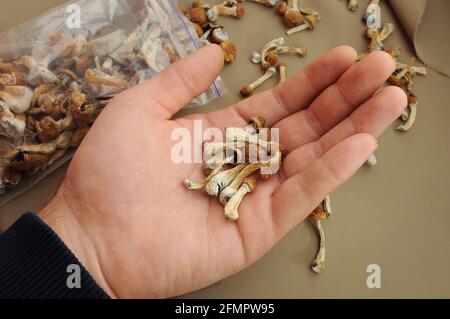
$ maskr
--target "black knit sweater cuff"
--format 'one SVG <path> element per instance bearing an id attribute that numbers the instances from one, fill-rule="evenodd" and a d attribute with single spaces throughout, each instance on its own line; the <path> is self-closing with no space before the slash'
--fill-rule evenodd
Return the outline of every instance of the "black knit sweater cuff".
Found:
<path id="1" fill-rule="evenodd" d="M 0 299 L 102 299 L 108 299 L 108 295 L 103 291 L 77 259 L 52 229 L 48 226 L 35 215 L 28 212 L 0 237 Z"/>

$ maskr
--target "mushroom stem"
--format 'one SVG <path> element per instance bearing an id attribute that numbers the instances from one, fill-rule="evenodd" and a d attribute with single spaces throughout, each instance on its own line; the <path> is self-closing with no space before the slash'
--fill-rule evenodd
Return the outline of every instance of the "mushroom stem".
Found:
<path id="1" fill-rule="evenodd" d="M 220 4 L 216 5 L 212 7 L 208 10 L 206 14 L 210 22 L 215 22 L 217 21 L 219 16 L 226 16 L 233 17 L 237 19 L 240 19 L 245 13 L 245 11 L 243 5 L 235 0 L 227 0 Z"/>
<path id="2" fill-rule="evenodd" d="M 247 165 L 243 164 L 240 164 L 235 167 L 229 170 L 224 171 L 218 174 L 212 178 L 206 186 L 205 190 L 208 195 L 214 196 L 218 196 L 221 191 L 226 187 L 232 183 L 232 182 L 240 172 Z"/>
<path id="3" fill-rule="evenodd" d="M 286 34 L 289 35 L 300 32 L 304 30 L 313 30 L 317 26 L 318 20 L 315 16 L 310 15 L 305 17 L 305 21 L 302 25 L 298 26 L 286 31 Z"/>
<path id="4" fill-rule="evenodd" d="M 237 192 L 230 198 L 225 207 L 225 215 L 227 219 L 231 221 L 235 221 L 239 219 L 239 207 L 242 202 L 243 198 L 248 194 L 254 191 L 256 186 L 256 180 L 253 178 L 247 178 Z"/>
<path id="5" fill-rule="evenodd" d="M 230 199 L 230 198 L 234 196 L 240 187 L 248 177 L 257 171 L 263 168 L 268 168 L 275 167 L 277 164 L 279 167 L 281 160 L 281 155 L 275 156 L 271 159 L 269 161 L 252 163 L 248 165 L 243 169 L 239 173 L 230 185 L 227 186 L 220 194 L 220 202 L 225 206 Z"/>
<path id="6" fill-rule="evenodd" d="M 408 104 L 409 114 L 408 118 L 405 123 L 404 123 L 400 126 L 396 128 L 396 130 L 404 132 L 411 130 L 411 129 L 415 123 L 417 116 L 417 112 L 418 100 L 416 96 L 412 93 L 409 93 L 408 100 Z"/>
<path id="7" fill-rule="evenodd" d="M 427 75 L 427 71 L 426 67 L 411 66 L 409 69 L 409 73 L 413 74 L 425 75 L 423 76 Z M 408 68 L 408 64 L 401 63 L 397 63 L 397 70 L 403 70 L 407 68 Z"/>
<path id="8" fill-rule="evenodd" d="M 366 32 L 366 35 L 371 41 L 369 45 L 368 52 L 379 51 L 384 50 L 384 46 L 383 42 L 394 32 L 395 28 L 395 26 L 391 23 L 386 23 L 380 31 L 377 28 L 373 27 L 369 27 Z M 394 56 L 398 53 L 396 49 L 395 49 L 390 53 L 392 57 L 393 56 Z"/>
<path id="9" fill-rule="evenodd" d="M 400 79 L 405 78 L 406 74 L 411 73 L 411 70 L 416 60 L 413 56 L 410 61 L 409 64 L 405 65 L 405 67 L 395 76 Z"/>
<path id="10" fill-rule="evenodd" d="M 372 154 L 369 158 L 366 163 L 366 165 L 372 167 L 376 166 L 378 161 L 376 156 L 374 155 L 376 154 Z"/>
<path id="11" fill-rule="evenodd" d="M 280 82 L 278 83 L 281 83 L 286 82 L 287 78 L 286 69 L 287 68 L 286 64 L 280 64 L 279 69 L 280 78 Z"/>
<path id="12" fill-rule="evenodd" d="M 364 21 L 369 28 L 378 28 L 381 23 L 382 22 L 377 20 L 381 17 L 379 17 L 377 13 L 378 13 L 379 5 L 379 0 L 371 0 L 371 1 L 366 10 L 366 12 L 363 18 Z"/>
<path id="13" fill-rule="evenodd" d="M 225 151 L 216 155 L 211 157 L 205 161 L 204 165 L 204 169 L 209 170 L 215 170 L 218 166 L 222 165 L 231 164 L 243 163 L 243 155 L 241 150 L 234 147 L 233 151 L 234 155 L 230 156 L 227 157 L 228 154 L 224 154 Z"/>
<path id="14" fill-rule="evenodd" d="M 328 217 L 331 216 L 332 212 L 331 197 L 328 195 L 323 202 L 322 205 L 325 212 L 328 216 Z"/>
<path id="15" fill-rule="evenodd" d="M 214 177 L 223 171 L 223 166 L 224 168 L 225 163 L 222 163 L 222 164 L 215 168 L 213 172 L 201 182 L 197 182 L 186 179 L 183 182 L 183 184 L 187 189 L 192 190 L 196 190 L 203 189 L 211 180 Z"/>
<path id="16" fill-rule="evenodd" d="M 275 51 L 278 54 L 296 54 L 302 57 L 306 56 L 308 51 L 306 48 L 300 47 L 296 48 L 292 47 L 280 46 L 276 48 Z"/>
<path id="17" fill-rule="evenodd" d="M 245 1 L 258 3 L 267 7 L 274 7 L 278 2 L 278 0 L 240 0 L 241 2 L 245 2 Z"/>
<path id="18" fill-rule="evenodd" d="M 273 77 L 276 73 L 277 71 L 275 67 L 270 67 L 265 73 L 264 75 L 259 78 L 254 82 L 246 86 L 241 90 L 241 94 L 244 96 L 248 96 L 252 94 L 254 90 L 260 86 L 266 81 Z"/>
<path id="19" fill-rule="evenodd" d="M 49 155 L 53 153 L 59 149 L 63 149 L 69 147 L 73 136 L 73 132 L 67 131 L 58 136 L 58 138 L 51 142 L 42 144 L 24 144 L 16 148 L 25 153 L 31 153 Z"/>
<path id="20" fill-rule="evenodd" d="M 249 125 L 243 129 L 249 134 L 258 134 L 260 130 L 264 128 L 266 124 L 266 120 L 263 117 L 258 116 L 251 118 L 249 121 Z"/>
<path id="21" fill-rule="evenodd" d="M 280 37 L 273 40 L 269 42 L 262 48 L 260 56 L 260 62 L 264 70 L 267 70 L 271 65 L 272 67 L 271 63 L 268 63 L 267 58 L 268 54 L 270 51 L 275 49 L 280 46 L 284 45 L 284 38 Z"/>
<path id="22" fill-rule="evenodd" d="M 318 220 L 314 219 L 314 224 L 320 238 L 320 242 L 318 254 L 312 264 L 312 269 L 315 273 L 319 274 L 323 272 L 325 268 L 326 251 L 325 242 L 325 234 L 323 229 L 321 220 Z"/>

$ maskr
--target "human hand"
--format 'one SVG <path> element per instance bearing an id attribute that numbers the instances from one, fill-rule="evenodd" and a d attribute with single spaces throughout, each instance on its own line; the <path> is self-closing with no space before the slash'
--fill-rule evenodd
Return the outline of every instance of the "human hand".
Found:
<path id="1" fill-rule="evenodd" d="M 267 253 L 278 241 L 310 214 L 324 198 L 353 175 L 377 148 L 376 138 L 404 111 L 407 101 L 402 89 L 388 87 L 375 94 L 394 70 L 394 62 L 387 53 L 375 52 L 356 65 L 356 53 L 351 47 L 338 47 L 322 57 L 281 85 L 217 112 L 171 120 L 173 115 L 206 89 L 223 68 L 223 56 L 219 47 L 212 45 L 175 64 L 146 83 L 123 93 L 112 100 L 100 116 L 76 153 L 64 182 L 55 198 L 40 215 L 59 235 L 105 291 L 112 297 L 129 298 L 161 298 L 177 296 L 208 286 L 245 268 Z M 224 219 L 222 205 L 215 199 L 186 189 L 181 185 L 184 178 L 203 179 L 202 164 L 175 164 L 171 158 L 171 134 L 174 129 L 183 127 L 193 131 L 193 120 L 202 120 L 204 128 L 244 127 L 250 118 L 257 115 L 267 118 L 268 126 L 280 128 L 280 142 L 286 146 L 289 152 L 279 173 L 266 182 L 258 184 L 256 192 L 247 196 L 240 207 L 241 217 L 235 224 Z"/>

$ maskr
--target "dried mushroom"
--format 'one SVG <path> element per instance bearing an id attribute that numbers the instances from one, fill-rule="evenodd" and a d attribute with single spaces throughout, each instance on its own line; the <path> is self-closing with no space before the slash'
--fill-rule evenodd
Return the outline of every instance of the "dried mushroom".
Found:
<path id="1" fill-rule="evenodd" d="M 262 85 L 266 81 L 273 77 L 278 71 L 280 75 L 280 83 L 284 82 L 287 78 L 286 71 L 287 66 L 283 63 L 278 64 L 280 55 L 293 54 L 303 57 L 307 55 L 308 52 L 307 48 L 299 47 L 293 47 L 285 46 L 285 39 L 281 37 L 272 40 L 265 44 L 261 50 L 253 52 L 251 59 L 252 63 L 256 64 L 260 64 L 265 73 L 254 82 L 241 89 L 241 95 L 246 97 L 253 94 L 256 88 Z M 314 10 L 310 9 L 301 9 L 307 12 L 313 14 Z"/>
<path id="2" fill-rule="evenodd" d="M 33 96 L 33 92 L 30 88 L 23 86 L 4 86 L 0 91 L 0 100 L 4 102 L 9 108 L 9 109 L 15 113 L 24 113 L 30 108 Z"/>
<path id="3" fill-rule="evenodd" d="M 332 213 L 331 208 L 331 201 L 330 196 L 327 196 L 318 208 L 316 208 L 310 216 L 310 218 L 314 224 L 320 240 L 319 249 L 316 257 L 312 263 L 312 267 L 311 267 L 314 272 L 318 274 L 322 273 L 325 269 L 326 250 L 325 239 L 325 234 L 322 223 L 327 220 L 328 220 Z"/>
<path id="4" fill-rule="evenodd" d="M 109 99 L 131 86 L 141 83 L 166 66 L 179 60 L 180 56 L 171 36 L 164 29 L 163 23 L 146 1 L 142 1 L 142 6 L 136 6 L 139 16 L 136 20 L 138 24 L 133 31 L 128 34 L 122 29 L 111 30 L 108 26 L 102 27 L 92 34 L 74 36 L 67 32 L 54 32 L 35 45 L 31 51 L 15 60 L 0 61 L 0 141 L 11 148 L 0 148 L 0 192 L 18 185 L 23 177 L 32 176 L 71 154 L 71 150 L 78 147 L 88 133 L 90 128 L 107 103 Z M 200 10 L 192 10 L 200 13 L 199 20 L 208 23 L 205 11 L 212 7 L 199 6 Z"/>
<path id="5" fill-rule="evenodd" d="M 117 94 L 126 89 L 128 84 L 124 79 L 120 79 L 116 78 L 97 69 L 88 69 L 85 74 L 85 85 L 87 92 L 93 96 L 103 97 L 104 96 L 112 96 Z"/>
<path id="6" fill-rule="evenodd" d="M 59 136 L 60 132 L 60 123 L 59 123 L 52 118 L 48 116 L 46 116 L 35 124 L 35 129 L 38 136 L 40 142 L 45 143 L 49 142 L 55 139 Z"/>
<path id="7" fill-rule="evenodd" d="M 11 139 L 13 141 L 17 141 L 23 137 L 25 132 L 26 124 L 25 117 L 22 115 L 16 115 L 12 113 L 6 104 L 2 101 L 0 101 L 0 135 L 4 136 Z"/>
<path id="8" fill-rule="evenodd" d="M 316 27 L 319 21 L 319 18 L 313 15 L 306 15 L 304 19 L 304 23 L 301 25 L 293 28 L 287 31 L 286 32 L 287 35 L 292 35 L 292 34 L 300 32 L 304 30 L 314 30 Z"/>
<path id="9" fill-rule="evenodd" d="M 299 9 L 298 2 L 298 0 L 287 0 L 287 3 L 286 10 L 283 17 L 284 24 L 288 27 L 293 27 L 297 26 L 303 22 L 303 17 Z"/>
<path id="10" fill-rule="evenodd" d="M 220 16 L 224 16 L 233 17 L 239 19 L 244 16 L 245 12 L 243 5 L 236 0 L 225 0 L 222 4 L 215 5 L 208 9 L 206 13 L 207 19 L 211 22 L 216 22 Z"/>
<path id="11" fill-rule="evenodd" d="M 275 67 L 270 67 L 265 73 L 265 74 L 252 83 L 246 86 L 241 90 L 241 94 L 244 96 L 248 96 L 253 94 L 254 90 L 260 86 L 269 79 L 271 78 L 276 74 L 277 70 Z"/>
<path id="12" fill-rule="evenodd" d="M 205 167 L 208 175 L 202 182 L 195 182 L 185 178 L 183 183 L 186 188 L 192 190 L 198 190 L 203 189 L 209 196 L 217 196 L 224 207 L 225 217 L 231 221 L 235 221 L 239 219 L 239 207 L 245 196 L 255 190 L 256 184 L 256 178 L 251 176 L 258 171 L 260 176 L 267 175 L 273 175 L 277 173 L 282 163 L 282 158 L 281 145 L 264 140 L 261 135 L 264 130 L 265 120 L 260 117 L 255 117 L 249 121 L 249 125 L 244 128 L 226 128 L 226 142 L 222 143 L 217 143 L 205 142 L 203 145 L 203 151 L 205 158 L 210 159 L 214 158 L 214 162 L 206 162 Z M 244 154 L 253 150 L 248 144 L 253 145 L 257 153 L 256 155 Z M 275 144 L 279 149 L 275 149 Z M 268 145 L 272 145 L 269 149 Z"/>
<path id="13" fill-rule="evenodd" d="M 187 11 L 186 16 L 192 23 L 195 30 L 198 36 L 203 43 L 216 43 L 222 48 L 224 55 L 224 59 L 226 63 L 233 63 L 237 57 L 237 49 L 234 43 L 230 39 L 223 27 L 216 24 L 220 16 L 231 16 L 238 19 L 242 17 L 245 11 L 242 4 L 235 0 L 227 0 L 222 3 L 217 5 L 213 5 L 202 1 L 194 1 L 191 9 Z"/>
<path id="14" fill-rule="evenodd" d="M 417 115 L 418 97 L 413 93 L 414 87 L 414 76 L 418 74 L 421 75 L 426 75 L 427 71 L 425 67 L 415 66 L 416 59 L 412 58 L 408 64 L 402 63 L 397 61 L 401 54 L 400 49 L 395 47 L 390 49 L 386 49 L 384 41 L 389 38 L 395 29 L 393 23 L 385 23 L 382 28 L 378 28 L 381 24 L 380 18 L 378 14 L 380 2 L 379 0 L 371 0 L 366 12 L 363 20 L 367 26 L 366 34 L 370 41 L 367 52 L 359 55 L 358 60 L 360 60 L 369 53 L 376 51 L 384 51 L 391 55 L 396 61 L 397 68 L 388 80 L 388 83 L 403 88 L 408 97 L 408 107 L 400 118 L 404 123 L 397 128 L 398 131 L 407 132 L 412 128 L 416 120 Z M 376 162 L 376 158 L 372 158 L 368 165 L 373 166 Z"/>

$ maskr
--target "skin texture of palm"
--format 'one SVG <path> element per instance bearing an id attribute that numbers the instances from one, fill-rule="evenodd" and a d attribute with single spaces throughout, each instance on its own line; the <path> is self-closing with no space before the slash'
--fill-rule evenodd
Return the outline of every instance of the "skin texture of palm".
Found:
<path id="1" fill-rule="evenodd" d="M 395 68 L 394 61 L 384 52 L 374 52 L 356 65 L 356 53 L 352 48 L 343 46 L 332 50 L 279 86 L 217 112 L 172 120 L 172 116 L 193 98 L 203 92 L 217 76 L 223 67 L 223 56 L 219 47 L 212 45 L 177 63 L 148 82 L 125 92 L 115 98 L 100 116 L 74 157 L 63 185 L 54 199 L 40 214 L 65 242 L 109 296 L 120 298 L 163 298 L 177 296 L 206 287 L 247 267 L 264 255 L 286 234 L 305 219 L 324 198 L 352 176 L 377 148 L 376 140 L 402 112 L 406 106 L 406 96 L 400 89 L 393 87 L 380 88 Z M 201 164 L 175 164 L 171 158 L 172 142 L 171 135 L 175 128 L 183 127 L 193 131 L 193 120 L 202 120 L 204 128 L 244 127 L 250 118 L 257 115 L 265 117 L 269 126 L 279 128 L 281 141 L 290 151 L 279 173 L 268 181 L 258 183 L 256 191 L 246 197 L 240 208 L 241 218 L 234 224 L 223 217 L 223 208 L 216 198 L 209 198 L 202 194 L 186 190 L 181 183 L 185 177 L 200 181 L 204 176 Z"/>

